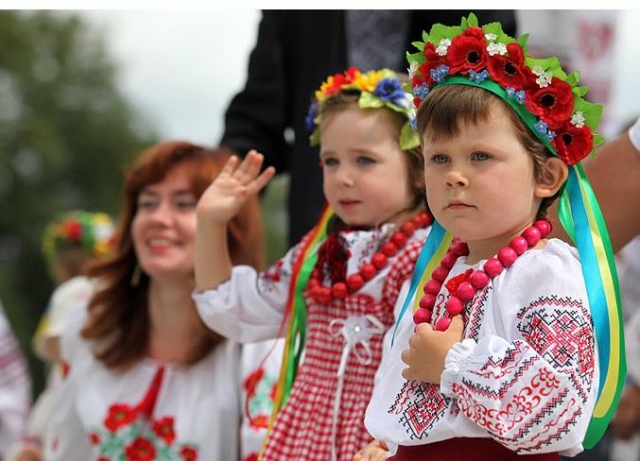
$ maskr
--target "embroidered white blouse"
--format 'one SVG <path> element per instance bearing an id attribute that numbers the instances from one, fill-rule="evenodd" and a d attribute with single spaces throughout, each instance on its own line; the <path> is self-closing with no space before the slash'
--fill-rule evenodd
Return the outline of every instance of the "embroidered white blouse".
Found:
<path id="1" fill-rule="evenodd" d="M 552 239 L 541 249 L 528 251 L 475 296 L 464 310 L 465 323 L 464 340 L 454 346 L 447 355 L 440 385 L 405 380 L 400 374 L 406 366 L 400 359 L 414 328 L 410 310 L 402 319 L 391 350 L 385 352 L 376 377 L 376 385 L 365 419 L 366 428 L 376 438 L 400 445 L 420 445 L 457 437 L 491 437 L 508 448 L 521 453 L 559 452 L 570 456 L 582 451 L 582 442 L 595 404 L 599 374 L 593 328 L 586 291 L 576 250 L 560 240 Z M 460 257 L 446 280 L 470 270 L 480 268 L 484 261 L 472 266 L 465 265 L 466 257 Z M 444 305 L 449 295 L 444 283 L 434 308 L 434 323 L 444 311 Z"/>
<path id="2" fill-rule="evenodd" d="M 95 358 L 88 343 L 80 338 L 79 332 L 86 316 L 85 310 L 71 320 L 62 338 L 62 355 L 70 365 L 70 372 L 63 383 L 55 403 L 52 425 L 56 429 L 53 439 L 45 449 L 45 459 L 52 461 L 107 461 L 124 459 L 229 461 L 238 459 L 240 423 L 240 346 L 229 341 L 220 344 L 204 358 L 194 365 L 167 365 L 146 358 L 123 374 L 110 370 Z"/>
<path id="3" fill-rule="evenodd" d="M 248 266 L 237 266 L 233 268 L 230 280 L 220 285 L 217 289 L 200 292 L 194 292 L 193 296 L 202 319 L 211 329 L 226 337 L 245 343 L 285 336 L 282 326 L 282 321 L 289 293 L 293 262 L 299 245 L 295 245 L 285 256 L 267 271 L 260 273 Z M 380 230 L 341 232 L 345 248 L 350 254 L 347 264 L 347 277 L 358 272 L 362 264 L 369 261 L 374 253 L 379 250 L 380 243 L 396 229 L 392 224 L 384 224 Z M 374 278 L 367 282 L 359 292 L 379 300 L 391 264 L 387 264 Z M 429 229 L 418 229 L 411 240 L 426 239 Z"/>

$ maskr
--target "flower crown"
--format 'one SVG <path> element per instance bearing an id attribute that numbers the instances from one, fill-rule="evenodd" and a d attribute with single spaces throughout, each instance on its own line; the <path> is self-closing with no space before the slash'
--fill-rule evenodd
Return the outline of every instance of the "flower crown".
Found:
<path id="1" fill-rule="evenodd" d="M 413 42 L 420 51 L 414 54 L 407 53 L 414 105 L 418 108 L 433 87 L 446 84 L 465 84 L 481 87 L 494 93 L 509 103 L 539 139 L 556 155 L 569 165 L 575 165 L 588 155 L 595 152 L 594 148 L 605 140 L 595 132 L 602 116 L 602 105 L 589 103 L 583 98 L 588 91 L 588 87 L 578 85 L 579 72 L 575 71 L 567 75 L 562 69 L 557 57 L 538 59 L 527 55 L 528 33 L 516 40 L 503 32 L 500 23 L 492 23 L 479 27 L 476 15 L 470 14 L 468 18 L 463 18 L 459 27 L 451 27 L 440 24 L 433 25 L 429 34 L 423 32 L 423 42 Z"/>
<path id="2" fill-rule="evenodd" d="M 107 214 L 98 212 L 72 211 L 56 219 L 47 226 L 43 235 L 42 250 L 48 260 L 52 260 L 62 249 L 75 247 L 83 249 L 98 257 L 109 253 L 113 248 L 115 243 L 113 222 Z"/>
<path id="3" fill-rule="evenodd" d="M 409 150 L 419 146 L 419 138 L 417 134 L 412 128 L 408 122 L 414 118 L 414 109 L 411 104 L 411 94 L 405 91 L 397 74 L 389 69 L 373 70 L 363 73 L 355 67 L 351 67 L 343 73 L 339 73 L 329 77 L 315 93 L 315 100 L 310 106 L 306 120 L 306 126 L 312 134 L 310 138 L 310 143 L 313 147 L 319 144 L 319 129 L 321 122 L 321 107 L 329 98 L 340 93 L 360 92 L 358 103 L 361 109 L 377 109 L 385 107 L 401 114 L 407 119 L 407 123 L 403 126 L 400 135 L 399 143 L 402 150 Z"/>

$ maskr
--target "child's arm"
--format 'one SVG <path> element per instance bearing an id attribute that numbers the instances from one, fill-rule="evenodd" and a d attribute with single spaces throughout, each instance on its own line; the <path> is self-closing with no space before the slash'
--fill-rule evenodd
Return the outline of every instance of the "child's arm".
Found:
<path id="1" fill-rule="evenodd" d="M 237 157 L 231 157 L 218 176 L 202 195 L 197 206 L 197 214 L 198 218 L 196 238 L 195 276 L 197 289 L 202 291 L 215 288 L 231 276 L 232 263 L 229 254 L 227 243 L 227 224 L 239 211 L 246 201 L 247 197 L 260 191 L 274 175 L 275 170 L 272 166 L 260 173 L 263 160 L 263 156 L 255 151 L 250 151 L 239 166 Z"/>
<path id="2" fill-rule="evenodd" d="M 468 337 L 446 352 L 460 332 L 460 322 L 452 322 L 453 333 L 440 333 L 422 325 L 413 336 L 410 349 L 403 353 L 403 359 L 412 367 L 403 376 L 439 384 L 442 395 L 452 398 L 462 415 L 483 429 L 494 439 L 511 450 L 521 453 L 560 452 L 571 456 L 579 452 L 593 410 L 598 384 L 597 356 L 595 350 L 593 329 L 585 292 L 571 278 L 572 268 L 565 268 L 565 274 L 551 269 L 547 266 L 527 273 L 528 290 L 515 290 L 523 285 L 521 279 L 511 285 L 494 286 L 494 291 L 505 290 L 513 294 L 493 300 L 497 303 L 482 305 L 468 322 L 477 322 L 479 318 L 494 325 L 491 331 L 481 329 L 477 340 Z"/>

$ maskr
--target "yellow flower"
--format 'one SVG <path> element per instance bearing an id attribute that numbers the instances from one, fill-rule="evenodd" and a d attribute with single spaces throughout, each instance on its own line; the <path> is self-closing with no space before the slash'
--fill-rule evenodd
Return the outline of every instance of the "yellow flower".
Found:
<path id="1" fill-rule="evenodd" d="M 378 82 L 382 79 L 382 71 L 371 71 L 364 74 L 360 74 L 354 83 L 361 91 L 373 92 L 377 86 Z"/>

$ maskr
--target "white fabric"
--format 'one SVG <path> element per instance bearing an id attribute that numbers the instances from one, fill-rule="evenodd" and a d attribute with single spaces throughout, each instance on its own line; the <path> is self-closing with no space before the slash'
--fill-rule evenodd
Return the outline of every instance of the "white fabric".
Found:
<path id="1" fill-rule="evenodd" d="M 216 347 L 210 354 L 194 365 L 165 365 L 165 371 L 154 409 L 153 418 L 158 419 L 166 416 L 174 418 L 175 444 L 187 443 L 198 448 L 198 459 L 214 461 L 234 460 L 238 458 L 240 417 L 239 400 L 240 382 L 239 378 L 240 354 L 239 346 L 235 343 L 227 341 Z M 54 441 L 46 447 L 45 458 L 49 461 L 85 461 L 99 458 L 98 445 L 91 446 L 89 442 L 91 433 L 104 434 L 106 430 L 103 424 L 109 408 L 113 404 L 137 405 L 146 394 L 160 364 L 154 360 L 146 359 L 121 374 L 107 368 L 92 355 L 89 344 L 80 338 L 79 331 L 87 316 L 85 310 L 71 320 L 62 338 L 62 354 L 71 367 L 70 373 L 62 385 L 55 406 L 52 422 L 55 432 Z"/>
<path id="2" fill-rule="evenodd" d="M 400 374 L 406 366 L 400 359 L 401 353 L 407 346 L 414 327 L 410 312 L 402 319 L 392 348 L 384 354 L 376 379 L 376 387 L 365 418 L 367 429 L 375 438 L 402 445 L 418 445 L 458 437 L 492 437 L 507 447 L 522 453 L 539 452 L 560 452 L 570 456 L 582 450 L 582 441 L 593 410 L 598 380 L 597 358 L 588 341 L 592 338 L 592 325 L 588 309 L 588 301 L 576 250 L 559 240 L 550 240 L 544 248 L 527 252 L 476 295 L 466 313 L 465 339 L 452 348 L 446 358 L 440 386 L 407 381 Z M 560 345 L 552 345 L 540 356 L 532 345 L 526 343 L 523 328 L 533 334 L 553 325 L 561 329 L 565 322 L 582 325 L 585 344 L 567 344 L 573 353 L 565 355 L 569 368 L 561 370 L 553 364 L 562 355 Z M 560 399 L 561 404 L 552 404 L 553 392 L 548 396 L 531 393 L 543 399 L 538 403 L 532 401 L 525 392 L 539 376 L 557 380 L 558 389 L 566 389 L 568 397 Z M 548 423 L 553 428 L 559 422 L 564 422 L 569 400 L 576 403 L 570 409 L 582 412 L 557 439 L 551 438 L 548 444 L 537 446 Z M 462 411 L 463 406 L 471 409 L 469 414 L 481 416 L 485 408 L 489 417 L 484 428 Z M 469 269 L 463 257 L 458 259 L 447 280 Z M 446 298 L 444 284 L 434 310 L 434 321 L 441 314 Z M 579 350 L 592 360 L 589 370 L 577 371 L 584 362 L 576 364 Z M 536 422 L 527 419 L 546 404 L 550 405 L 549 411 Z M 540 336 L 549 341 L 562 341 L 562 332 Z M 541 327 L 526 326 L 535 320 L 541 323 Z M 503 432 L 513 420 L 516 424 L 511 430 Z M 481 268 L 482 261 L 472 267 Z M 490 420 L 493 415 L 498 422 Z"/>
<path id="3" fill-rule="evenodd" d="M 634 125 L 629 129 L 628 134 L 631 142 L 639 153 L 640 151 L 640 118 L 638 118 L 638 119 Z"/>
<path id="4" fill-rule="evenodd" d="M 6 454 L 10 446 L 18 442 L 21 438 L 26 428 L 27 417 L 31 400 L 31 385 L 25 361 L 16 339 L 12 332 L 1 303 L 0 304 L 0 459 Z"/>

